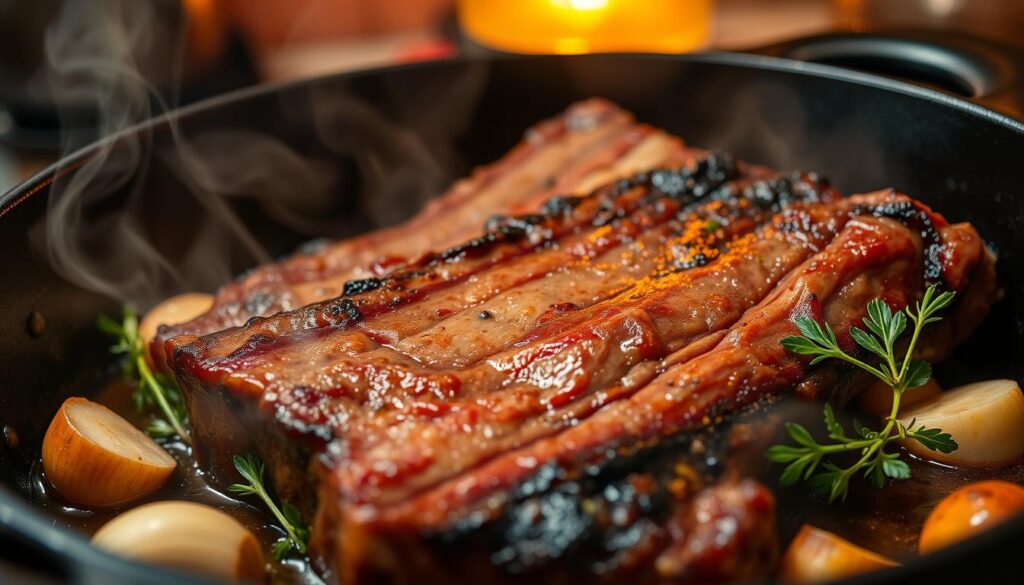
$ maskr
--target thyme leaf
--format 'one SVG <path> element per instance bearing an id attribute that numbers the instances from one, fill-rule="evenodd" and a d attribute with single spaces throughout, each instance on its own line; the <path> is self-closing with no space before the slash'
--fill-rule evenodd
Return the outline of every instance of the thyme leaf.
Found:
<path id="1" fill-rule="evenodd" d="M 230 485 L 229 491 L 242 495 L 255 495 L 262 501 L 285 531 L 286 536 L 276 541 L 271 548 L 276 559 L 280 560 L 292 554 L 306 555 L 309 532 L 302 520 L 298 509 L 288 502 L 279 507 L 267 491 L 264 480 L 265 470 L 263 462 L 254 454 L 249 454 L 243 457 L 236 455 L 233 460 L 235 468 L 247 483 Z"/>
<path id="2" fill-rule="evenodd" d="M 783 485 L 791 485 L 803 480 L 815 488 L 828 493 L 830 502 L 845 499 L 851 478 L 859 473 L 877 488 L 883 487 L 886 478 L 898 480 L 907 479 L 912 471 L 898 452 L 886 452 L 885 448 L 890 441 L 912 438 L 931 450 L 950 453 L 959 447 L 951 435 L 937 428 L 930 429 L 911 423 L 905 426 L 897 420 L 902 395 L 905 391 L 922 386 L 931 378 L 932 368 L 927 362 L 911 357 L 923 327 L 942 319 L 935 314 L 952 303 L 954 292 L 939 293 L 932 285 L 914 306 L 895 312 L 881 299 L 874 299 L 867 304 L 867 315 L 863 320 L 864 329 L 853 326 L 848 331 L 856 344 L 880 360 L 875 366 L 843 351 L 829 323 L 820 323 L 808 317 L 798 317 L 794 322 L 801 335 L 782 338 L 781 343 L 788 351 L 812 357 L 812 365 L 828 359 L 839 359 L 870 373 L 890 386 L 893 392 L 893 406 L 881 431 L 874 431 L 855 420 L 853 424 L 856 437 L 848 437 L 830 405 L 824 406 L 824 423 L 830 443 L 818 443 L 807 429 L 795 423 L 787 423 L 785 429 L 796 445 L 774 445 L 765 452 L 771 462 L 786 464 L 779 479 Z M 843 468 L 827 458 L 846 453 L 859 456 L 853 464 Z M 904 352 L 897 352 L 896 343 L 907 329 L 912 324 L 911 337 Z"/>
<path id="3" fill-rule="evenodd" d="M 187 415 L 179 390 L 169 378 L 151 370 L 145 358 L 145 341 L 141 338 L 138 327 L 139 323 L 137 313 L 129 306 L 124 306 L 120 323 L 105 315 L 100 315 L 97 322 L 98 329 L 114 338 L 114 344 L 109 348 L 112 353 L 125 356 L 122 368 L 125 378 L 136 383 L 131 398 L 132 402 L 137 411 L 156 409 L 162 414 L 163 418 L 155 416 L 146 429 L 147 434 L 157 437 L 169 437 L 177 435 L 183 442 L 190 443 Z"/>

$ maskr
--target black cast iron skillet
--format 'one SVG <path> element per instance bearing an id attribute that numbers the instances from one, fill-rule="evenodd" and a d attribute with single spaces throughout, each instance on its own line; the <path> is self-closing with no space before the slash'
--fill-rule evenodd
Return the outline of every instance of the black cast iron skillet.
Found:
<path id="1" fill-rule="evenodd" d="M 237 92 L 132 128 L 106 142 L 114 151 L 126 144 L 142 144 L 145 162 L 132 171 L 150 198 L 171 202 L 153 211 L 151 237 L 172 260 L 201 209 L 180 194 L 188 187 L 174 171 L 171 123 L 185 139 L 220 130 L 253 131 L 278 140 L 303 156 L 329 165 L 334 170 L 335 236 L 344 236 L 413 214 L 417 204 L 407 190 L 392 191 L 393 200 L 367 200 L 369 180 L 356 163 L 350 143 L 338 144 L 338 136 L 362 139 L 361 153 L 389 159 L 401 176 L 404 153 L 373 134 L 379 127 L 331 114 L 330 104 L 369 106 L 382 123 L 421 138 L 440 154 L 440 184 L 500 155 L 517 142 L 524 128 L 577 100 L 602 95 L 633 111 L 639 119 L 685 137 L 692 144 L 731 151 L 745 159 L 784 169 L 817 170 L 827 175 L 846 193 L 893 186 L 929 203 L 953 221 L 971 221 L 999 254 L 999 270 L 1006 295 L 981 330 L 940 372 L 945 383 L 997 377 L 1024 378 L 1020 349 L 1024 336 L 1024 280 L 1017 271 L 1024 255 L 1024 124 L 1014 117 L 1024 110 L 1018 75 L 1024 59 L 975 40 L 901 35 L 897 38 L 832 36 L 787 43 L 752 54 L 717 53 L 680 56 L 495 57 L 485 60 L 456 60 L 375 70 Z M 38 457 L 40 440 L 53 413 L 66 395 L 94 388 L 109 357 L 93 323 L 98 312 L 115 313 L 118 303 L 70 284 L 55 274 L 36 240 L 53 184 L 68 181 L 101 149 L 95 146 L 82 150 L 0 197 L 0 423 L 18 431 L 17 444 L 0 444 L 0 581 L 25 579 L 27 575 L 96 583 L 181 583 L 181 576 L 123 561 L 90 548 L 82 536 L 58 528 L 26 499 L 31 461 Z M 990 577 L 1017 569 L 1024 519 L 1018 519 L 958 546 L 908 563 L 904 568 L 858 578 L 861 582 Z M 306 237 L 261 213 L 259 206 L 240 204 L 242 213 L 271 252 L 283 254 Z M 239 271 L 253 260 L 230 249 L 231 270 Z M 184 286 L 216 286 L 200 279 Z M 342 124 L 333 135 L 323 132 L 333 124 Z"/>

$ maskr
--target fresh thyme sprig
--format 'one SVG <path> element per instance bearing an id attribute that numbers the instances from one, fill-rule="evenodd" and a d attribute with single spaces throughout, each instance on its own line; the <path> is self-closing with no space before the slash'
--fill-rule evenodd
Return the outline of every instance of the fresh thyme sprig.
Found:
<path id="1" fill-rule="evenodd" d="M 931 450 L 949 453 L 959 448 L 951 435 L 937 428 L 930 429 L 915 425 L 916 420 L 904 425 L 897 420 L 902 394 L 908 390 L 922 386 L 930 379 L 932 371 L 928 362 L 911 357 L 924 325 L 941 320 L 935 314 L 953 301 L 954 292 L 938 293 L 931 285 L 915 307 L 894 312 L 879 298 L 868 303 L 864 324 L 867 331 L 851 325 L 849 333 L 858 345 L 882 360 L 876 367 L 842 351 L 829 324 L 822 325 L 808 317 L 796 318 L 795 323 L 802 335 L 788 337 L 780 341 L 785 348 L 798 354 L 813 356 L 812 365 L 827 359 L 840 359 L 870 373 L 890 386 L 893 392 L 893 404 L 882 431 L 874 431 L 854 420 L 855 437 L 848 436 L 829 405 L 824 407 L 824 422 L 830 443 L 819 444 L 807 429 L 797 423 L 786 423 L 786 430 L 796 445 L 774 445 L 765 454 L 772 462 L 788 464 L 781 474 L 781 483 L 787 486 L 806 479 L 814 486 L 828 491 L 830 502 L 846 497 L 850 479 L 862 469 L 864 477 L 877 487 L 882 487 L 886 478 L 907 479 L 911 470 L 898 453 L 887 453 L 884 448 L 890 441 L 912 438 Z M 841 467 L 825 458 L 851 452 L 861 455 L 850 467 Z M 903 355 L 897 355 L 896 342 L 906 329 L 908 318 L 913 324 L 912 335 Z"/>
<path id="2" fill-rule="evenodd" d="M 279 539 L 272 545 L 272 552 L 279 561 L 293 552 L 299 555 L 306 555 L 309 531 L 303 523 L 298 508 L 286 502 L 279 508 L 266 490 L 264 482 L 264 465 L 258 457 L 250 453 L 246 457 L 234 456 L 234 466 L 242 477 L 247 480 L 249 484 L 235 484 L 229 487 L 230 491 L 243 495 L 255 495 L 259 497 L 275 517 L 285 531 L 287 536 Z"/>
<path id="3" fill-rule="evenodd" d="M 110 349 L 112 353 L 126 355 L 123 367 L 124 376 L 136 383 L 136 388 L 132 395 L 133 406 L 139 411 L 158 407 L 164 418 L 154 417 L 151 423 L 146 430 L 151 436 L 164 437 L 177 436 L 186 443 L 190 443 L 187 416 L 182 398 L 173 381 L 162 375 L 151 370 L 145 359 L 145 342 L 139 334 L 137 313 L 130 307 L 125 305 L 120 324 L 104 314 L 98 318 L 98 327 L 117 341 Z"/>

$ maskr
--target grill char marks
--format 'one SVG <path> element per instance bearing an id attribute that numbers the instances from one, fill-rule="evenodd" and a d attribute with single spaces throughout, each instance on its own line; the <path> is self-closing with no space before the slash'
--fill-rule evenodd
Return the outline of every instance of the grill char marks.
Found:
<path id="1" fill-rule="evenodd" d="M 559 117 L 538 124 L 527 132 L 524 141 L 501 160 L 475 171 L 471 177 L 458 183 L 409 222 L 396 227 L 384 229 L 354 239 L 320 245 L 278 263 L 259 267 L 218 291 L 212 310 L 189 323 L 162 327 L 151 344 L 158 367 L 165 367 L 164 341 L 178 335 L 199 336 L 242 324 L 254 316 L 265 316 L 342 294 L 345 281 L 364 279 L 363 288 L 374 285 L 371 277 L 378 277 L 410 261 L 423 251 L 443 249 L 473 238 L 486 218 L 496 213 L 531 211 L 553 194 L 590 190 L 600 181 L 608 181 L 679 158 L 687 151 L 680 140 L 653 128 L 635 123 L 629 114 L 603 100 L 590 100 L 573 105 Z"/>
<path id="2" fill-rule="evenodd" d="M 384 330 L 376 325 L 376 318 L 396 317 L 404 323 L 425 305 L 439 319 L 453 310 L 430 304 L 439 293 L 461 283 L 467 285 L 440 300 L 463 310 L 488 297 L 523 293 L 522 284 L 544 276 L 567 279 L 578 288 L 586 277 L 606 277 L 609 271 L 626 272 L 621 283 L 596 288 L 590 302 L 607 297 L 624 287 L 644 283 L 644 268 L 651 267 L 657 277 L 690 267 L 684 260 L 697 251 L 708 258 L 768 217 L 763 211 L 772 205 L 755 205 L 751 194 L 763 190 L 763 182 L 745 178 L 727 185 L 723 181 L 738 174 L 730 158 L 711 155 L 697 159 L 675 171 L 658 171 L 650 176 L 672 176 L 680 186 L 668 196 L 646 177 L 598 191 L 574 207 L 572 214 L 531 221 L 535 234 L 488 246 L 487 253 L 461 254 L 459 263 L 438 255 L 387 277 L 380 286 L 355 297 L 344 297 L 269 318 L 252 318 L 244 328 L 233 329 L 195 341 L 182 337 L 167 344 L 191 374 L 207 384 L 221 383 L 227 374 L 236 389 L 244 384 L 255 393 L 266 389 L 259 379 L 244 373 L 265 364 L 277 369 L 293 364 L 282 347 L 294 346 L 298 352 L 294 364 L 309 362 L 308 351 L 313 336 L 318 349 L 336 341 L 347 347 L 357 340 L 357 350 L 371 349 L 379 343 L 397 343 L 416 330 L 396 325 Z M 831 196 L 822 184 L 808 184 L 805 195 L 810 200 Z M 405 345 L 411 356 L 428 363 L 446 362 Z M 624 210 L 613 224 L 605 224 L 601 216 L 609 210 Z M 713 199 L 710 203 L 691 209 L 701 198 Z M 717 229 L 707 230 L 707 221 L 714 221 Z M 461 343 L 462 349 L 473 350 L 473 344 Z M 451 365 L 468 362 L 465 355 Z M 361 331 L 341 331 L 357 325 Z M 523 258 L 524 254 L 539 247 L 543 248 Z M 569 239 L 551 248 L 563 236 Z M 666 288 L 668 281 L 651 289 Z M 719 199 L 708 197 L 720 190 Z M 491 290 L 479 291 L 480 283 Z M 268 355 L 273 361 L 260 361 Z"/>
<path id="3" fill-rule="evenodd" d="M 500 449 L 500 453 L 452 475 L 450 479 L 392 500 L 379 483 L 371 490 L 351 478 L 360 474 L 360 462 L 372 462 L 400 473 L 408 470 L 397 464 L 410 452 L 402 448 L 414 434 L 395 434 L 388 450 L 367 452 L 356 449 L 340 460 L 332 476 L 338 483 L 321 484 L 322 506 L 334 508 L 346 540 L 368 543 L 377 552 L 350 564 L 343 542 L 325 553 L 340 562 L 341 574 L 356 578 L 378 570 L 374 560 L 396 554 L 410 534 L 435 533 L 468 517 L 483 526 L 528 512 L 530 507 L 514 494 L 552 469 L 579 469 L 632 445 L 654 443 L 695 432 L 716 418 L 817 376 L 804 359 L 784 351 L 778 340 L 796 332 L 791 320 L 797 315 L 811 315 L 829 322 L 835 331 L 844 332 L 861 320 L 867 301 L 878 296 L 899 307 L 919 296 L 925 284 L 928 242 L 915 224 L 909 227 L 873 212 L 907 199 L 903 196 L 884 192 L 831 204 L 833 220 L 822 218 L 813 234 L 822 234 L 826 225 L 837 233 L 810 246 L 822 250 L 808 257 L 734 324 L 684 356 L 669 356 L 660 372 L 633 388 L 605 384 L 601 393 L 621 395 L 589 416 L 576 414 L 572 424 L 549 436 Z M 951 226 L 928 212 L 942 243 L 943 269 L 939 277 L 944 287 L 961 292 L 961 300 L 947 320 L 961 339 L 976 325 L 978 306 L 989 306 L 998 295 L 991 276 L 991 264 L 975 231 L 967 225 Z M 731 564 L 688 556 L 689 543 L 662 543 L 653 551 L 659 579 L 699 582 L 743 577 L 762 553 L 743 555 L 744 563 Z M 770 558 L 770 547 L 763 539 L 764 523 L 749 523 L 754 511 L 734 512 L 747 506 L 764 511 L 771 504 L 756 496 L 757 488 L 746 486 L 748 496 L 708 505 L 732 515 L 750 533 L 735 543 L 738 551 L 762 550 Z M 807 220 L 808 210 L 798 206 L 775 217 L 776 227 Z M 939 357 L 951 348 L 954 336 L 942 334 L 930 340 L 930 350 Z M 712 570 L 732 565 L 738 572 L 715 576 Z M 842 344 L 853 346 L 845 334 L 840 334 Z M 980 273 L 990 275 L 984 278 L 969 278 Z M 560 569 L 579 565 L 557 564 Z"/>
<path id="4" fill-rule="evenodd" d="M 643 277 L 631 287 L 610 298 L 537 327 L 517 343 L 466 368 L 442 371 L 458 380 L 457 391 L 442 397 L 392 391 L 391 399 L 416 401 L 423 413 L 396 406 L 350 409 L 343 431 L 350 459 L 338 469 L 344 491 L 355 501 L 395 502 L 481 461 L 577 424 L 596 410 L 629 396 L 655 371 L 631 370 L 702 342 L 729 327 L 771 291 L 776 283 L 828 242 L 853 217 L 858 205 L 887 201 L 891 195 L 881 193 L 873 198 L 796 206 L 785 210 L 750 235 L 737 238 L 715 262 L 705 267 Z M 355 381 L 362 361 L 372 356 L 358 356 L 328 371 L 319 370 L 310 379 Z M 433 371 L 418 364 L 394 366 L 397 378 L 429 377 Z M 800 235 L 779 227 L 797 219 L 818 227 Z M 821 257 L 814 269 L 826 263 L 837 267 L 830 257 Z M 459 433 L 437 433 L 436 428 L 461 429 Z M 868 261 L 858 256 L 856 266 L 864 266 Z"/>
<path id="5" fill-rule="evenodd" d="M 276 490 L 286 498 L 310 503 L 313 488 L 319 493 L 312 549 L 321 566 L 347 583 L 410 581 L 557 582 L 600 575 L 611 580 L 702 582 L 733 580 L 768 570 L 774 557 L 773 502 L 762 486 L 699 468 L 685 491 L 666 470 L 699 465 L 678 459 L 681 444 L 716 420 L 797 385 L 810 390 L 830 372 L 782 349 L 778 340 L 794 333 L 793 316 L 813 315 L 841 332 L 860 322 L 867 301 L 879 296 L 897 308 L 916 298 L 931 281 L 962 293 L 950 319 L 957 335 L 934 335 L 937 356 L 977 325 L 996 295 L 991 260 L 971 226 L 951 225 L 919 203 L 892 190 L 842 199 L 815 175 L 780 175 L 705 152 L 676 150 L 666 167 L 626 173 L 601 189 L 531 201 L 530 213 L 481 218 L 482 235 L 417 256 L 383 273 L 338 279 L 336 297 L 213 334 L 172 339 L 166 345 L 189 408 L 197 458 L 216 483 L 232 481 L 231 455 L 256 449 L 270 466 Z M 698 519 L 706 516 L 736 529 L 727 534 Z M 455 564 L 450 554 L 469 555 Z"/>
<path id="6" fill-rule="evenodd" d="M 740 174 L 728 156 L 703 155 L 671 171 L 660 171 L 654 176 L 674 176 L 682 187 L 670 196 L 654 188 L 646 173 L 586 196 L 567 214 L 530 215 L 529 230 L 503 230 L 510 220 L 503 221 L 482 237 L 441 254 L 423 255 L 419 261 L 373 283 L 373 288 L 358 295 L 310 305 L 298 311 L 249 320 L 244 328 L 226 330 L 189 345 L 192 338 L 177 338 L 166 343 L 168 354 L 180 350 L 196 363 L 193 373 L 209 384 L 225 372 L 237 371 L 252 366 L 251 354 L 234 355 L 234 347 L 245 345 L 254 334 L 274 338 L 282 344 L 287 336 L 294 342 L 305 340 L 304 332 L 349 326 L 365 318 L 385 315 L 417 302 L 422 308 L 423 300 L 468 279 L 493 280 L 491 292 L 473 295 L 455 294 L 451 304 L 477 302 L 483 294 L 493 295 L 546 275 L 568 263 L 585 264 L 642 233 L 674 219 L 677 213 L 720 189 L 726 202 L 716 201 L 704 211 L 728 222 L 721 214 L 735 213 L 739 228 L 748 228 L 756 217 L 764 218 L 762 205 L 740 210 L 724 194 L 734 189 L 749 194 L 758 183 L 750 182 L 767 174 L 764 169 L 750 168 L 744 179 L 727 185 L 725 181 Z M 489 270 L 568 237 L 561 247 L 540 250 L 499 274 Z M 691 235 L 683 234 L 677 243 L 715 241 L 715 233 Z M 368 343 L 396 341 L 401 332 L 377 332 Z M 435 321 L 454 311 L 449 307 L 435 307 Z M 828 189 L 823 184 L 813 184 L 806 194 L 817 197 L 815 190 Z M 610 212 L 620 216 L 613 227 L 604 218 Z M 673 225 L 664 229 L 683 229 L 694 225 L 692 219 L 687 226 Z M 368 288 L 358 281 L 348 286 L 354 289 Z M 738 202 L 747 206 L 751 200 L 742 196 Z"/>
<path id="7" fill-rule="evenodd" d="M 682 350 L 729 326 L 768 292 L 777 281 L 812 253 L 804 242 L 790 241 L 772 222 L 730 241 L 724 253 L 710 266 L 639 277 L 631 287 L 603 301 L 540 325 L 513 345 L 453 374 L 460 380 L 457 396 L 438 401 L 431 397 L 399 396 L 432 405 L 426 413 L 416 416 L 396 408 L 354 412 L 346 423 L 346 433 L 359 438 L 347 443 L 351 457 L 340 477 L 354 500 L 397 501 L 479 461 L 558 431 L 589 416 L 593 411 L 626 396 L 654 372 L 641 369 L 672 352 Z M 825 203 L 810 206 L 823 223 L 835 221 L 837 211 Z M 430 432 L 435 427 L 463 429 L 456 434 Z M 629 386 L 616 387 L 637 366 Z M 408 371 L 419 374 L 424 370 L 413 365 Z M 390 462 L 385 470 L 376 466 L 379 461 Z M 468 346 L 477 345 L 471 336 Z"/>

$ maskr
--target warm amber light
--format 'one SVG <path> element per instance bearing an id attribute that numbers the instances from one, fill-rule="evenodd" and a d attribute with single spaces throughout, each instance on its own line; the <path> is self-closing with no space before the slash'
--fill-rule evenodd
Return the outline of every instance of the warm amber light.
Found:
<path id="1" fill-rule="evenodd" d="M 503 51 L 531 53 L 649 52 L 677 53 L 698 49 L 706 43 L 710 28 L 711 0 L 459 0 L 459 20 L 466 33 L 477 42 Z"/>
<path id="2" fill-rule="evenodd" d="M 595 10 L 604 8 L 608 5 L 608 0 L 552 0 L 553 3 L 561 5 L 566 5 L 572 9 L 581 10 Z"/>

